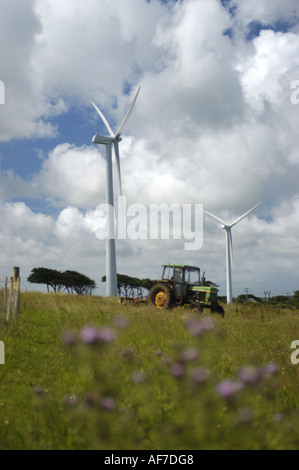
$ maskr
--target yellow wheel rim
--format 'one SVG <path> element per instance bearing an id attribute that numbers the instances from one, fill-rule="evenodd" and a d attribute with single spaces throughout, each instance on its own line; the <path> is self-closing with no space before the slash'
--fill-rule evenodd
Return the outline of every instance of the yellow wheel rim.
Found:
<path id="1" fill-rule="evenodd" d="M 156 307 L 162 309 L 165 305 L 167 300 L 167 296 L 166 293 L 162 292 L 160 292 L 156 295 L 155 299 L 155 303 Z"/>

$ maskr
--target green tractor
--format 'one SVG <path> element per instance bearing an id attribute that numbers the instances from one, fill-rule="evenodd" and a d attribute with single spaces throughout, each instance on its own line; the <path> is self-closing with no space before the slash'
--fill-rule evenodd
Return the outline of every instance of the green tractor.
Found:
<path id="1" fill-rule="evenodd" d="M 216 287 L 205 285 L 205 278 L 200 279 L 200 268 L 191 266 L 167 264 L 162 266 L 163 270 L 161 280 L 154 280 L 154 284 L 149 292 L 148 297 L 148 302 L 158 308 L 163 309 L 171 308 L 177 306 L 187 307 L 195 311 L 202 312 L 204 308 L 210 308 L 211 312 L 220 314 L 223 318 L 225 313 L 223 307 L 219 305 L 217 296 L 218 290 Z"/>

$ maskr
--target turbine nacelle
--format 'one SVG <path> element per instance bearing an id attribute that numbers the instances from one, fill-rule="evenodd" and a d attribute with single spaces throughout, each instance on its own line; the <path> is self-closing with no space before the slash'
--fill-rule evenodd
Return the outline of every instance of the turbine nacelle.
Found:
<path id="1" fill-rule="evenodd" d="M 113 143 L 113 139 L 111 137 L 105 136 L 100 135 L 97 131 L 96 133 L 92 139 L 92 142 L 95 144 L 111 144 Z"/>
<path id="2" fill-rule="evenodd" d="M 96 132 L 96 133 L 92 139 L 92 142 L 96 144 L 103 144 L 107 145 L 108 144 L 112 144 L 116 142 L 120 142 L 122 139 L 118 136 L 115 137 L 115 138 L 108 136 L 103 136 Z"/>

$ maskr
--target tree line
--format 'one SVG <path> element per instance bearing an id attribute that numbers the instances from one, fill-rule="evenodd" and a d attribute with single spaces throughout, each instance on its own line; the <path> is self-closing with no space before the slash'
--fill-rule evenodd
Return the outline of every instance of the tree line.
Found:
<path id="1" fill-rule="evenodd" d="M 61 293 L 66 292 L 72 294 L 87 295 L 87 294 L 91 295 L 96 286 L 95 281 L 80 273 L 79 272 L 67 270 L 63 272 L 53 269 L 40 267 L 36 268 L 33 268 L 27 279 L 28 282 L 38 284 L 42 284 L 46 285 L 48 293 L 51 289 L 56 293 L 60 292 Z M 150 290 L 154 282 L 149 279 L 139 279 L 139 278 L 121 274 L 117 274 L 117 279 L 118 295 L 125 298 L 134 297 L 144 297 L 145 292 Z M 106 275 L 101 278 L 102 282 L 106 282 Z"/>
<path id="2" fill-rule="evenodd" d="M 141 279 L 122 274 L 117 274 L 117 282 L 118 296 L 127 298 L 144 297 L 145 292 L 150 290 L 153 285 L 153 281 L 147 278 L 145 279 Z M 106 276 L 103 276 L 101 280 L 102 282 L 106 282 Z"/>
<path id="3" fill-rule="evenodd" d="M 33 268 L 30 275 L 28 276 L 27 281 L 31 283 L 40 284 L 45 284 L 49 293 L 50 287 L 55 293 L 60 292 L 66 292 L 72 294 L 87 295 L 91 295 L 93 290 L 97 287 L 95 281 L 80 273 L 75 271 L 67 270 L 63 272 L 53 269 L 41 267 L 37 268 Z"/>

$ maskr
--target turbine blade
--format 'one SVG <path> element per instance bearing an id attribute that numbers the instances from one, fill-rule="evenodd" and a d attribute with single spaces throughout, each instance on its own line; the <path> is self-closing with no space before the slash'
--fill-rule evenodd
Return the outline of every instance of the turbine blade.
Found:
<path id="1" fill-rule="evenodd" d="M 203 209 L 204 214 L 205 213 L 219 222 L 224 225 L 226 225 L 226 224 L 223 220 L 211 213 Z"/>
<path id="2" fill-rule="evenodd" d="M 104 123 L 110 135 L 110 136 L 114 138 L 115 136 L 109 124 L 104 115 L 97 106 L 96 106 L 94 102 L 91 102 L 91 103 L 94 107 L 97 112 L 100 116 Z"/>
<path id="3" fill-rule="evenodd" d="M 136 94 L 134 99 L 127 113 L 124 118 L 115 135 L 118 138 L 121 133 L 121 132 L 125 125 L 132 111 L 134 105 L 138 96 L 140 89 L 140 87 L 139 87 Z"/>
<path id="4" fill-rule="evenodd" d="M 230 260 L 231 268 L 233 271 L 234 267 L 233 250 L 232 240 L 232 236 L 230 228 L 228 231 L 229 231 L 229 237 L 230 253 Z"/>
<path id="5" fill-rule="evenodd" d="M 120 162 L 119 154 L 118 141 L 114 142 L 114 147 L 116 160 L 117 170 L 118 180 L 120 195 L 122 195 L 122 188 L 121 179 Z"/>
<path id="6" fill-rule="evenodd" d="M 230 223 L 230 227 L 234 226 L 235 225 L 239 222 L 255 209 L 257 207 L 262 203 L 259 203 L 257 204 L 252 208 L 244 214 L 237 219 L 231 224 Z"/>

